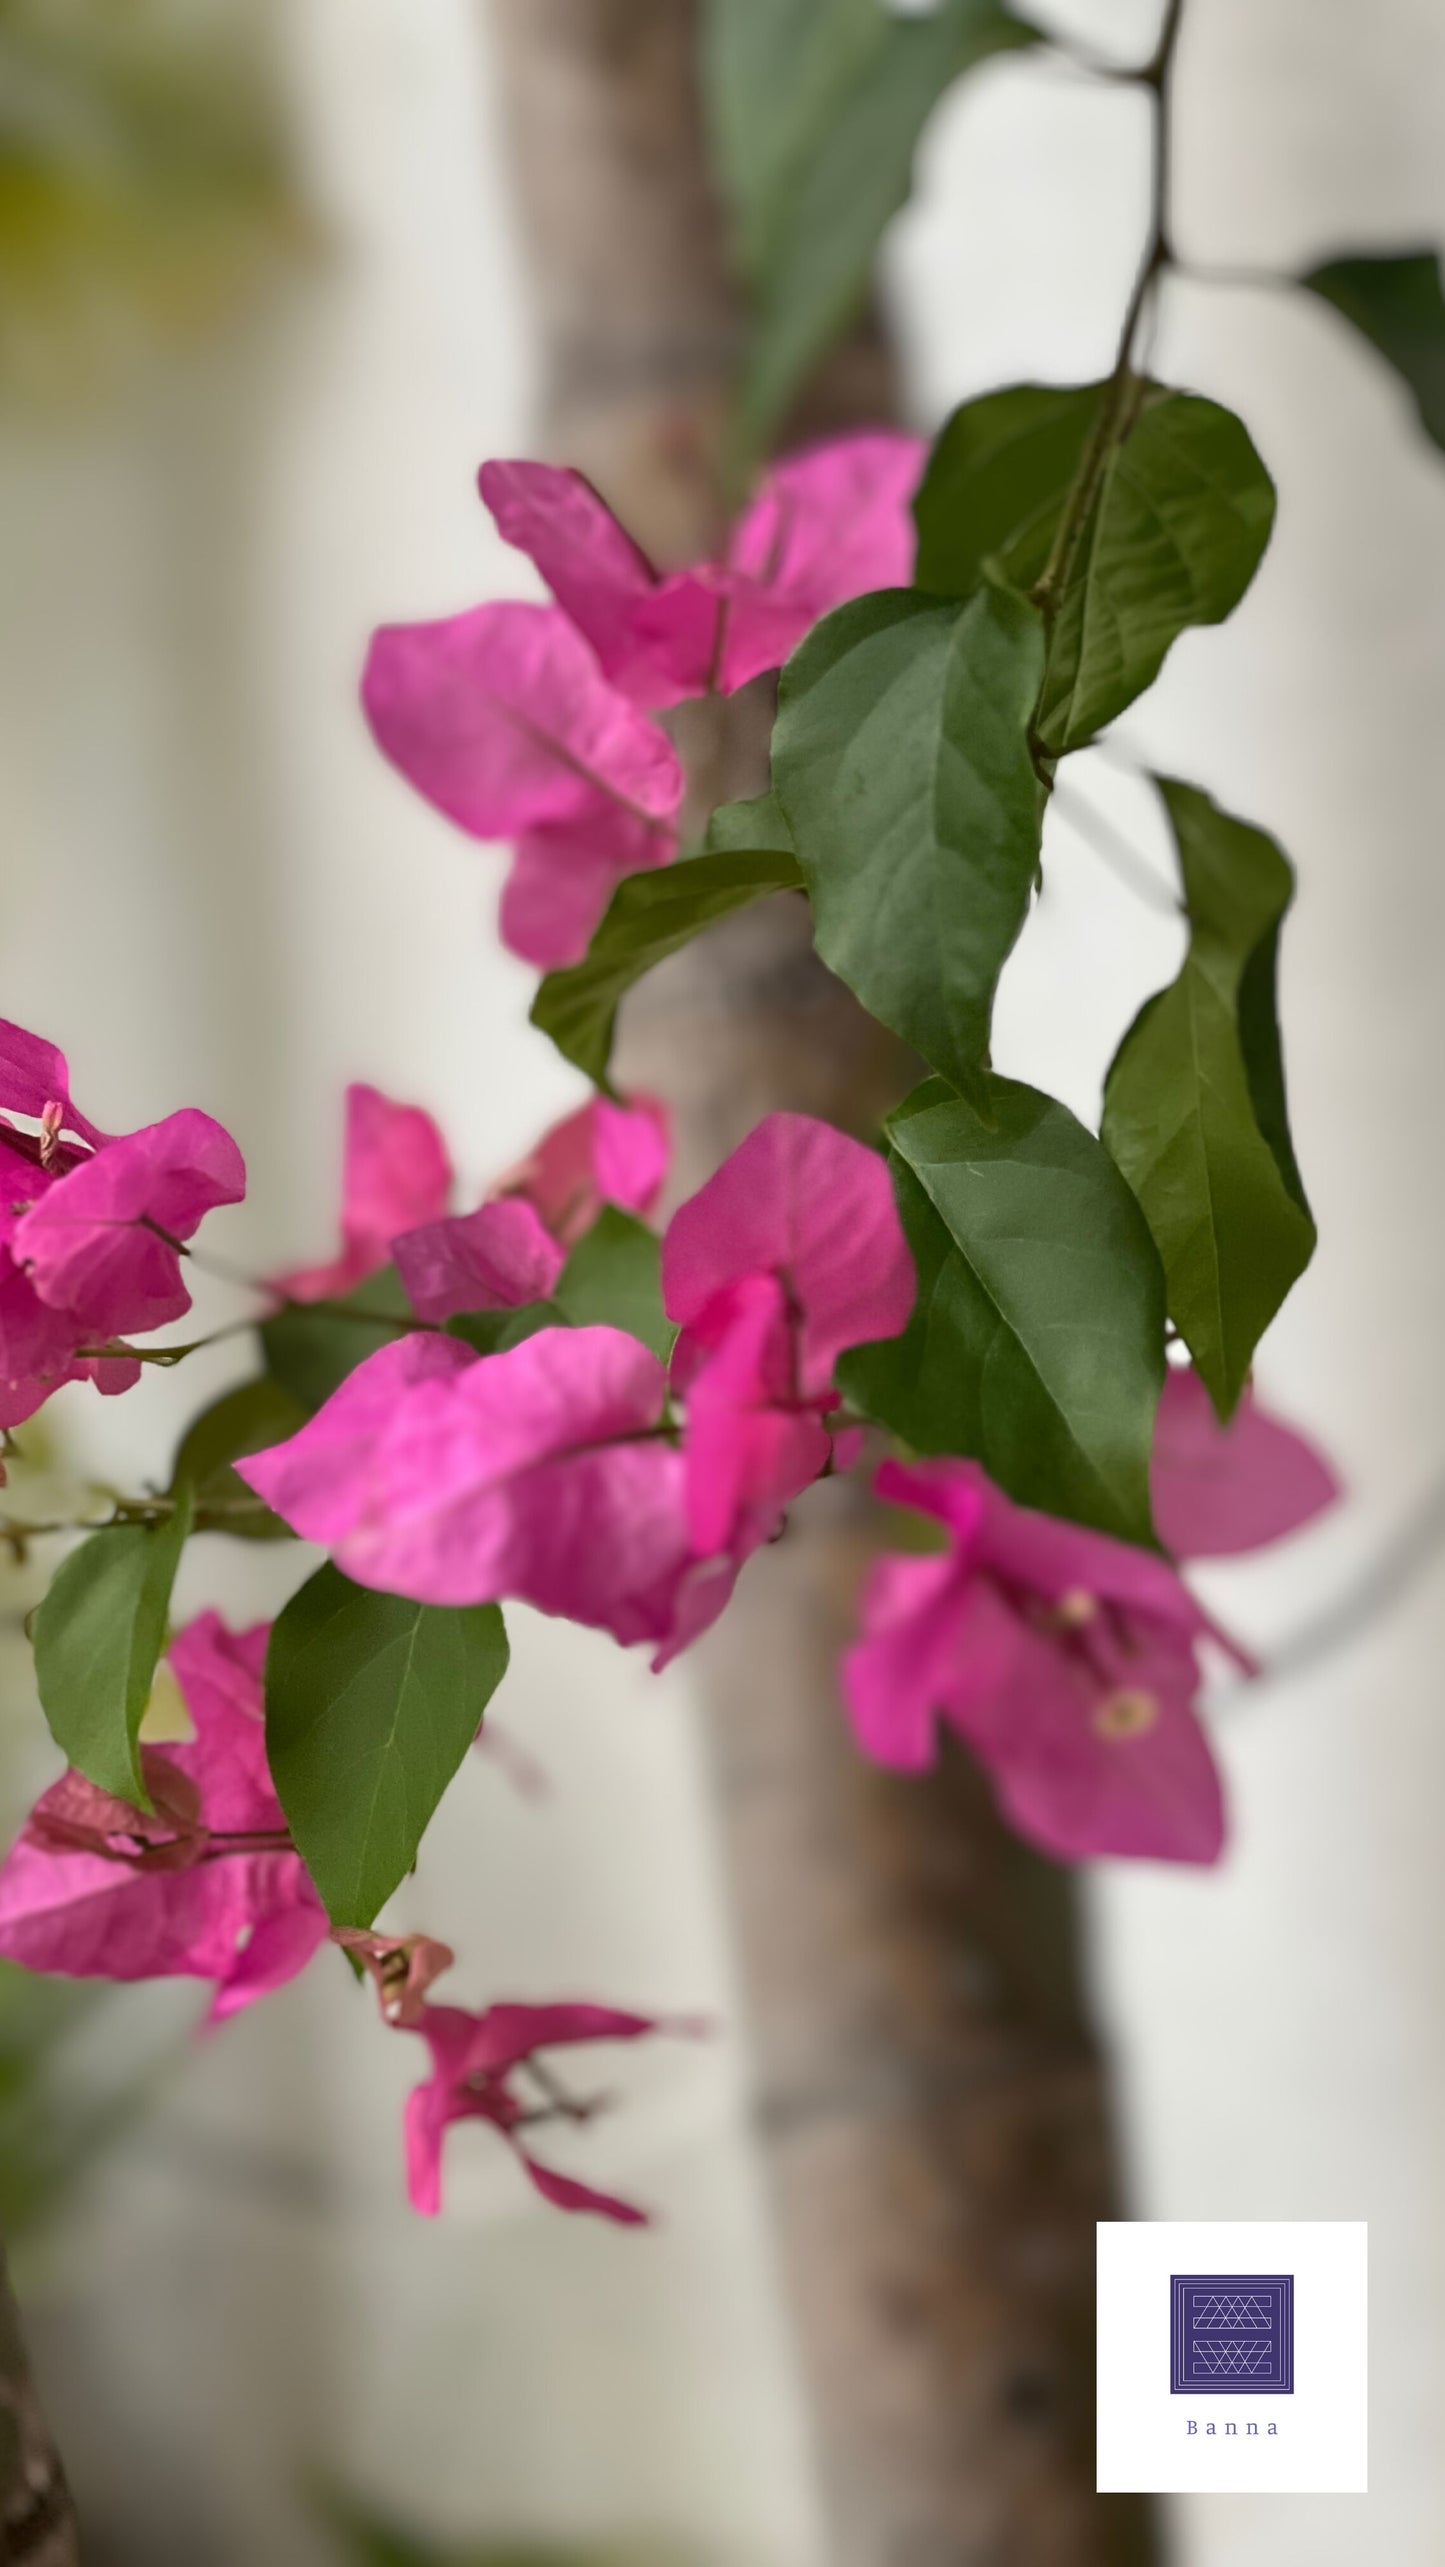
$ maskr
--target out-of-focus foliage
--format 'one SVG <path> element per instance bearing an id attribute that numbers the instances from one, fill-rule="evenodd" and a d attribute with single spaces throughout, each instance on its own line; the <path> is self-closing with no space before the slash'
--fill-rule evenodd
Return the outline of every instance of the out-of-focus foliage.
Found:
<path id="1" fill-rule="evenodd" d="M 909 193 L 914 150 L 932 109 L 953 82 L 989 55 L 1034 41 L 1034 31 L 997 0 L 939 0 L 925 11 L 890 0 L 707 0 L 704 68 L 715 161 L 730 208 L 738 266 L 753 302 L 753 321 L 740 403 L 742 440 L 749 451 L 764 447 L 815 362 L 863 304 L 881 236 Z"/>
<path id="2" fill-rule="evenodd" d="M 151 2070 L 131 2071 L 98 2088 L 89 2055 L 95 2016 L 114 2003 L 113 1992 L 105 1985 L 40 1977 L 0 1961 L 0 2232 L 12 2246 L 47 2225 L 69 2202 L 77 2186 L 141 2110 L 153 2086 Z"/>
<path id="3" fill-rule="evenodd" d="M 1433 249 L 1392 254 L 1357 254 L 1339 258 L 1307 272 L 1299 282 L 1328 302 L 1359 330 L 1399 374 L 1414 399 L 1423 426 L 1436 445 L 1445 448 L 1445 305 L 1439 256 Z"/>
<path id="4" fill-rule="evenodd" d="M 53 401 L 100 390 L 150 345 L 213 321 L 305 230 L 290 182 L 282 118 L 266 59 L 267 12 L 243 0 L 0 0 L 0 401 Z"/>
<path id="5" fill-rule="evenodd" d="M 336 2491 L 322 2489 L 315 2498 L 318 2517 L 337 2535 L 338 2555 L 357 2567 L 690 2567 L 684 2552 L 652 2542 L 575 2546 L 538 2545 L 526 2540 L 493 2540 L 461 2545 L 434 2542 L 373 2514 L 368 2507 Z"/>

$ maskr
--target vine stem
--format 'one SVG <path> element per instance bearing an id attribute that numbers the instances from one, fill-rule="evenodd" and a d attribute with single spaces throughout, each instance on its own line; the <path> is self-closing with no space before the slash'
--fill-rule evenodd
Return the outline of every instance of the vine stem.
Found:
<path id="1" fill-rule="evenodd" d="M 1172 167 L 1171 83 L 1185 0 L 1167 0 L 1155 54 L 1135 72 L 1117 75 L 1146 91 L 1151 105 L 1151 177 L 1149 222 L 1144 248 L 1122 323 L 1114 363 L 1093 428 L 1068 495 L 1045 567 L 1030 595 L 1050 624 L 1071 569 L 1111 451 L 1126 425 L 1136 386 L 1133 361 L 1140 326 L 1158 276 L 1174 263 L 1169 231 L 1169 204 Z"/>

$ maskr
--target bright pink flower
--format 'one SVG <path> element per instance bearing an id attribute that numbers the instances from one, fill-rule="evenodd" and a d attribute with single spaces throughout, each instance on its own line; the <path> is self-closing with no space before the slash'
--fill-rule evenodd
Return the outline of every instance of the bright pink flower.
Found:
<path id="1" fill-rule="evenodd" d="M 829 1393 L 837 1357 L 847 1348 L 900 1333 L 913 1307 L 915 1277 L 884 1159 L 864 1144 L 810 1116 L 779 1111 L 758 1124 L 708 1181 L 674 1213 L 663 1241 L 663 1293 L 668 1315 L 682 1326 L 682 1372 L 718 1345 L 731 1322 L 731 1289 L 751 1276 L 773 1275 L 784 1288 L 794 1335 L 797 1394 L 810 1398 Z"/>
<path id="2" fill-rule="evenodd" d="M 520 1195 L 530 1203 L 554 1238 L 569 1247 L 591 1227 L 605 1203 L 646 1218 L 655 1206 L 667 1174 L 670 1155 L 670 1124 L 666 1107 L 655 1097 L 638 1093 L 623 1105 L 598 1096 L 550 1128 L 526 1159 L 500 1179 L 493 1191 L 499 1198 Z"/>
<path id="3" fill-rule="evenodd" d="M 515 857 L 500 908 L 503 940 L 524 959 L 546 969 L 580 959 L 618 878 L 668 861 L 676 850 L 683 772 L 671 742 L 603 679 L 586 645 L 559 609 L 499 602 L 439 622 L 382 628 L 373 638 L 363 682 L 363 702 L 377 743 L 417 790 L 472 836 L 515 840 Z"/>
<path id="4" fill-rule="evenodd" d="M 549 1297 L 565 1263 L 565 1254 L 528 1201 L 518 1198 L 488 1202 L 470 1214 L 434 1221 L 397 1239 L 394 1248 L 396 1266 L 418 1317 L 436 1323 L 460 1312 L 514 1308 Z"/>
<path id="5" fill-rule="evenodd" d="M 433 2063 L 431 2078 L 413 2091 L 406 2106 L 405 2133 L 408 2190 L 414 2208 L 434 2217 L 441 2208 L 441 2160 L 446 2129 L 458 2119 L 475 2118 L 490 2122 L 508 2140 L 537 2190 L 556 2207 L 571 2211 L 591 2211 L 625 2225 L 647 2225 L 645 2212 L 537 2164 L 520 2136 L 534 2121 L 587 2117 L 589 2107 L 555 2103 L 551 2081 L 538 2082 L 533 2096 L 520 2095 L 514 2082 L 538 2050 L 589 2041 L 633 2039 L 664 2028 L 656 2019 L 591 2004 L 544 2004 L 497 2004 L 476 2015 L 454 2007 L 426 2005 L 416 2026 L 427 2040 Z"/>
<path id="6" fill-rule="evenodd" d="M 327 1918 L 287 1830 L 265 1763 L 261 1682 L 268 1626 L 235 1633 L 209 1612 L 176 1633 L 169 1654 L 195 1728 L 193 1741 L 142 1749 L 143 1772 L 156 1809 L 142 1814 L 69 1773 L 42 1796 L 0 1872 L 0 1955 L 36 1970 L 125 1981 L 182 1974 L 217 1982 L 209 2020 L 216 2023 L 295 1976 L 328 1933 Z"/>
<path id="7" fill-rule="evenodd" d="M 1180 1559 L 1236 1555 L 1271 1543 L 1315 1518 L 1339 1498 L 1339 1481 L 1327 1462 L 1303 1437 L 1259 1407 L 1248 1388 L 1228 1426 L 1221 1428 L 1204 1384 L 1190 1367 L 1169 1370 L 1157 1415 L 1151 1473 L 1153 1516 L 1161 1540 Z"/>
<path id="8" fill-rule="evenodd" d="M 412 1335 L 367 1357 L 293 1439 L 238 1465 L 247 1481 L 294 1529 L 331 1550 L 341 1568 L 357 1582 L 433 1603 L 466 1605 L 509 1598 L 612 1632 L 621 1642 L 670 1642 L 692 1563 L 683 1515 L 681 1454 L 662 1431 L 667 1381 L 657 1357 L 620 1329 L 548 1328 L 507 1352 L 481 1357 L 450 1337 Z"/>
<path id="9" fill-rule="evenodd" d="M 1066 1861 L 1108 1853 L 1211 1863 L 1222 1849 L 1223 1809 L 1218 1776 L 1193 1707 L 1199 1684 L 1196 1648 L 1212 1629 L 1174 1570 L 1158 1556 L 1012 1504 L 974 1463 L 946 1460 L 913 1467 L 887 1462 L 877 1476 L 880 1493 L 933 1515 L 948 1527 L 949 1547 L 942 1555 L 884 1558 L 873 1571 L 865 1596 L 862 1637 L 844 1657 L 844 1689 L 860 1744 L 876 1761 L 910 1770 L 933 1762 L 939 1718 L 953 1725 L 990 1770 L 1003 1812 L 1019 1832 Z"/>
<path id="10" fill-rule="evenodd" d="M 83 1357 L 78 1350 L 181 1318 L 190 1306 L 175 1242 L 189 1239 L 209 1209 L 241 1199 L 246 1178 L 240 1152 L 221 1126 L 190 1108 L 127 1136 L 107 1137 L 70 1100 L 65 1059 L 54 1047 L 10 1024 L 0 1024 L 0 1425 L 20 1423 L 61 1381 L 90 1377 L 106 1393 L 129 1388 L 140 1375 L 132 1359 Z"/>
<path id="11" fill-rule="evenodd" d="M 811 625 L 834 606 L 869 589 L 907 584 L 915 543 L 909 505 L 925 457 L 922 441 L 892 432 L 863 432 L 818 444 L 775 465 L 734 527 L 726 558 L 661 577 L 580 473 L 529 462 L 491 462 L 481 468 L 480 490 L 503 536 L 531 557 L 562 607 L 591 644 L 607 677 L 636 702 L 656 709 L 712 691 L 730 693 L 764 670 L 778 668 Z"/>
<path id="12" fill-rule="evenodd" d="M 784 1506 L 827 1466 L 834 1446 L 823 1420 L 838 1400 L 832 1374 L 845 1348 L 895 1334 L 907 1323 L 916 1283 L 885 1163 L 877 1153 L 825 1123 L 803 1115 L 778 1112 L 761 1123 L 672 1218 L 662 1244 L 662 1279 L 666 1312 L 682 1326 L 672 1363 L 672 1381 L 687 1399 L 688 1510 L 693 1539 L 701 1554 L 730 1549 L 740 1556 L 776 1531 Z"/>
<path id="13" fill-rule="evenodd" d="M 455 1955 L 450 1947 L 424 1934 L 392 1936 L 361 1928 L 335 1928 L 331 1938 L 365 1967 L 375 1984 L 384 2020 L 405 2030 L 418 2028 L 427 2009 L 425 2001 L 427 1988 L 455 1963 Z"/>
<path id="14" fill-rule="evenodd" d="M 389 1263 L 394 1240 L 421 1224 L 437 1222 L 445 1212 L 453 1179 L 450 1160 L 439 1127 L 423 1109 L 396 1103 L 370 1085 L 355 1082 L 346 1089 L 340 1251 L 335 1259 L 278 1278 L 278 1288 L 294 1300 L 310 1301 L 344 1295 Z"/>
<path id="15" fill-rule="evenodd" d="M 794 1335 L 784 1288 L 775 1277 L 756 1274 L 729 1288 L 713 1351 L 690 1370 L 685 1383 L 688 1530 L 700 1557 L 753 1549 L 776 1533 L 785 1507 L 829 1467 L 833 1442 L 822 1418 L 827 1402 L 803 1402 L 796 1392 Z"/>
<path id="16" fill-rule="evenodd" d="M 397 1266 L 419 1317 L 438 1323 L 457 1312 L 516 1307 L 549 1297 L 565 1263 L 565 1250 L 590 1228 L 606 1202 L 640 1215 L 651 1210 L 666 1176 L 669 1148 L 667 1110 L 655 1099 L 640 1096 L 627 1106 L 598 1097 L 549 1130 L 526 1160 L 505 1174 L 477 1212 L 427 1224 L 394 1244 Z"/>

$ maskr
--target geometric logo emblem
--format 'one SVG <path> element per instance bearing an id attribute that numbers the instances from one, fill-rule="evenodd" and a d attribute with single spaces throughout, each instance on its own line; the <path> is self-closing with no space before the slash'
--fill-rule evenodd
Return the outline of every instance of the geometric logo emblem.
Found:
<path id="1" fill-rule="evenodd" d="M 1171 2389 L 1174 2394 L 1290 2394 L 1293 2390 L 1293 2277 L 1288 2275 L 1171 2275 Z"/>

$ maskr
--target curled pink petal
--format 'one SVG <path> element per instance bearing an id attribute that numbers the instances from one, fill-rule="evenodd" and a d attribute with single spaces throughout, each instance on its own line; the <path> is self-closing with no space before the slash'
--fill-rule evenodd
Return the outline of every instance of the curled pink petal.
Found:
<path id="1" fill-rule="evenodd" d="M 386 2022 L 408 2030 L 419 2027 L 429 1987 L 455 1964 L 455 1954 L 449 1946 L 424 1934 L 391 1936 L 360 1928 L 333 1928 L 331 1939 L 362 1963 L 375 1984 L 382 2014 Z"/>
<path id="2" fill-rule="evenodd" d="M 638 1093 L 622 1105 L 597 1097 L 549 1129 L 528 1158 L 497 1182 L 496 1195 L 523 1195 L 555 1238 L 569 1247 L 590 1228 L 605 1202 L 643 1217 L 652 1211 L 665 1181 L 670 1158 L 670 1126 L 666 1109 L 658 1099 Z"/>
<path id="3" fill-rule="evenodd" d="M 194 1738 L 142 1751 L 155 1808 L 150 1814 L 127 1809 L 70 1773 L 43 1795 L 0 1871 L 0 1955 L 40 1971 L 127 1981 L 177 1975 L 211 1980 L 216 1988 L 210 2020 L 218 2022 L 296 1975 L 328 1934 L 326 1914 L 290 1839 L 265 1763 L 260 1679 L 268 1627 L 237 1633 L 207 1613 L 176 1634 L 169 1654 L 194 1724 Z"/>
<path id="4" fill-rule="evenodd" d="M 455 1313 L 519 1307 L 549 1297 L 565 1264 L 565 1252 L 544 1227 L 532 1205 L 519 1197 L 486 1203 L 475 1212 L 430 1223 L 395 1240 L 393 1253 L 399 1274 L 419 1318 L 439 1323 Z"/>
<path id="5" fill-rule="evenodd" d="M 363 703 L 379 746 L 419 792 L 472 836 L 518 840 L 518 860 L 503 906 L 507 941 L 544 964 L 577 957 L 616 878 L 675 853 L 684 775 L 671 742 L 606 681 L 582 638 L 559 609 L 502 602 L 439 622 L 382 628 L 373 638 L 363 683 Z"/>
<path id="6" fill-rule="evenodd" d="M 504 538 L 528 554 L 614 685 L 639 704 L 657 708 L 711 692 L 731 693 L 755 675 L 779 667 L 812 624 L 829 608 L 870 588 L 907 584 L 915 542 L 909 504 L 926 455 L 923 441 L 882 430 L 828 440 L 773 466 L 734 529 L 725 557 L 659 576 L 582 475 L 533 462 L 493 462 L 482 466 L 480 489 Z"/>
<path id="7" fill-rule="evenodd" d="M 730 1317 L 712 1354 L 693 1373 L 688 1392 L 686 1448 L 688 1520 L 692 1543 L 701 1556 L 753 1548 L 776 1532 L 786 1506 L 828 1467 L 832 1442 L 817 1413 L 793 1400 L 793 1343 L 784 1288 L 775 1277 L 758 1274 L 730 1288 Z"/>
<path id="8" fill-rule="evenodd" d="M 503 2003 L 475 2015 L 455 2007 L 423 2005 L 413 2017 L 397 2019 L 424 2037 L 432 2060 L 431 2076 L 411 2093 L 405 2109 L 404 2134 L 408 2193 L 414 2208 L 428 2217 L 440 2212 L 442 2151 L 447 2128 L 461 2118 L 487 2120 L 510 2143 L 540 2194 L 557 2208 L 594 2211 L 627 2225 L 645 2224 L 645 2215 L 632 2206 L 536 2163 L 519 2134 L 531 2121 L 556 2110 L 553 2085 L 537 2071 L 536 2093 L 522 2093 L 511 2080 L 527 2069 L 539 2049 L 597 2040 L 634 2039 L 658 2030 L 694 2028 L 662 2024 L 656 2018 L 589 2003 Z M 584 2119 L 590 2107 L 564 2104 L 562 2108 Z"/>
<path id="9" fill-rule="evenodd" d="M 279 1286 L 291 1299 L 307 1301 L 343 1295 L 388 1264 L 395 1239 L 445 1215 L 452 1182 L 451 1161 L 437 1124 L 423 1109 L 395 1102 L 371 1085 L 353 1082 L 346 1090 L 341 1219 L 341 1252 L 336 1258 L 279 1278 Z"/>
<path id="10" fill-rule="evenodd" d="M 403 1338 L 366 1359 L 295 1438 L 238 1466 L 247 1480 L 294 1529 L 329 1546 L 342 1569 L 360 1583 L 434 1603 L 471 1604 L 514 1597 L 574 1620 L 608 1629 L 621 1641 L 662 1640 L 671 1633 L 675 1594 L 689 1558 L 683 1509 L 683 1459 L 661 1428 L 666 1387 L 661 1364 L 640 1342 L 616 1328 L 547 1328 L 505 1353 L 480 1357 L 448 1337 Z"/>
<path id="11" fill-rule="evenodd" d="M 1336 1475 L 1319 1451 L 1295 1430 L 1262 1408 L 1248 1387 L 1229 1425 L 1221 1428 L 1204 1384 L 1190 1367 L 1169 1370 L 1157 1414 L 1151 1472 L 1151 1492 L 1156 1528 L 1165 1546 L 1181 1559 L 1228 1556 L 1261 1548 L 1310 1522 L 1336 1502 L 1341 1491 Z"/>
<path id="12" fill-rule="evenodd" d="M 243 1198 L 245 1167 L 235 1143 L 217 1122 L 194 1109 L 186 1109 L 111 1143 L 67 1172 L 14 1227 L 11 1253 L 26 1269 L 40 1298 L 54 1308 L 78 1315 L 98 1340 L 153 1328 L 183 1316 L 191 1305 L 173 1240 L 189 1240 L 207 1211 Z"/>
<path id="13" fill-rule="evenodd" d="M 0 1112 L 40 1121 L 51 1103 L 62 1105 L 61 1129 L 78 1137 L 93 1149 L 101 1146 L 107 1137 L 79 1111 L 70 1096 L 68 1068 L 64 1054 L 55 1046 L 7 1020 L 0 1020 Z"/>
<path id="14" fill-rule="evenodd" d="M 651 2224 L 650 2215 L 638 2206 L 584 2184 L 540 2163 L 519 2145 L 516 2152 L 534 2187 L 552 2207 L 571 2213 L 594 2213 L 623 2226 L 645 2227 Z"/>
<path id="15" fill-rule="evenodd" d="M 911 1312 L 916 1282 L 885 1162 L 876 1152 L 814 1117 L 776 1112 L 757 1126 L 708 1182 L 675 1212 L 663 1241 L 662 1276 L 666 1312 L 682 1326 L 687 1343 L 678 1350 L 681 1377 L 716 1335 L 728 1289 L 752 1274 L 770 1274 L 781 1280 L 797 1317 L 800 1395 L 815 1396 L 828 1391 L 836 1358 L 846 1348 L 899 1333 Z"/>

